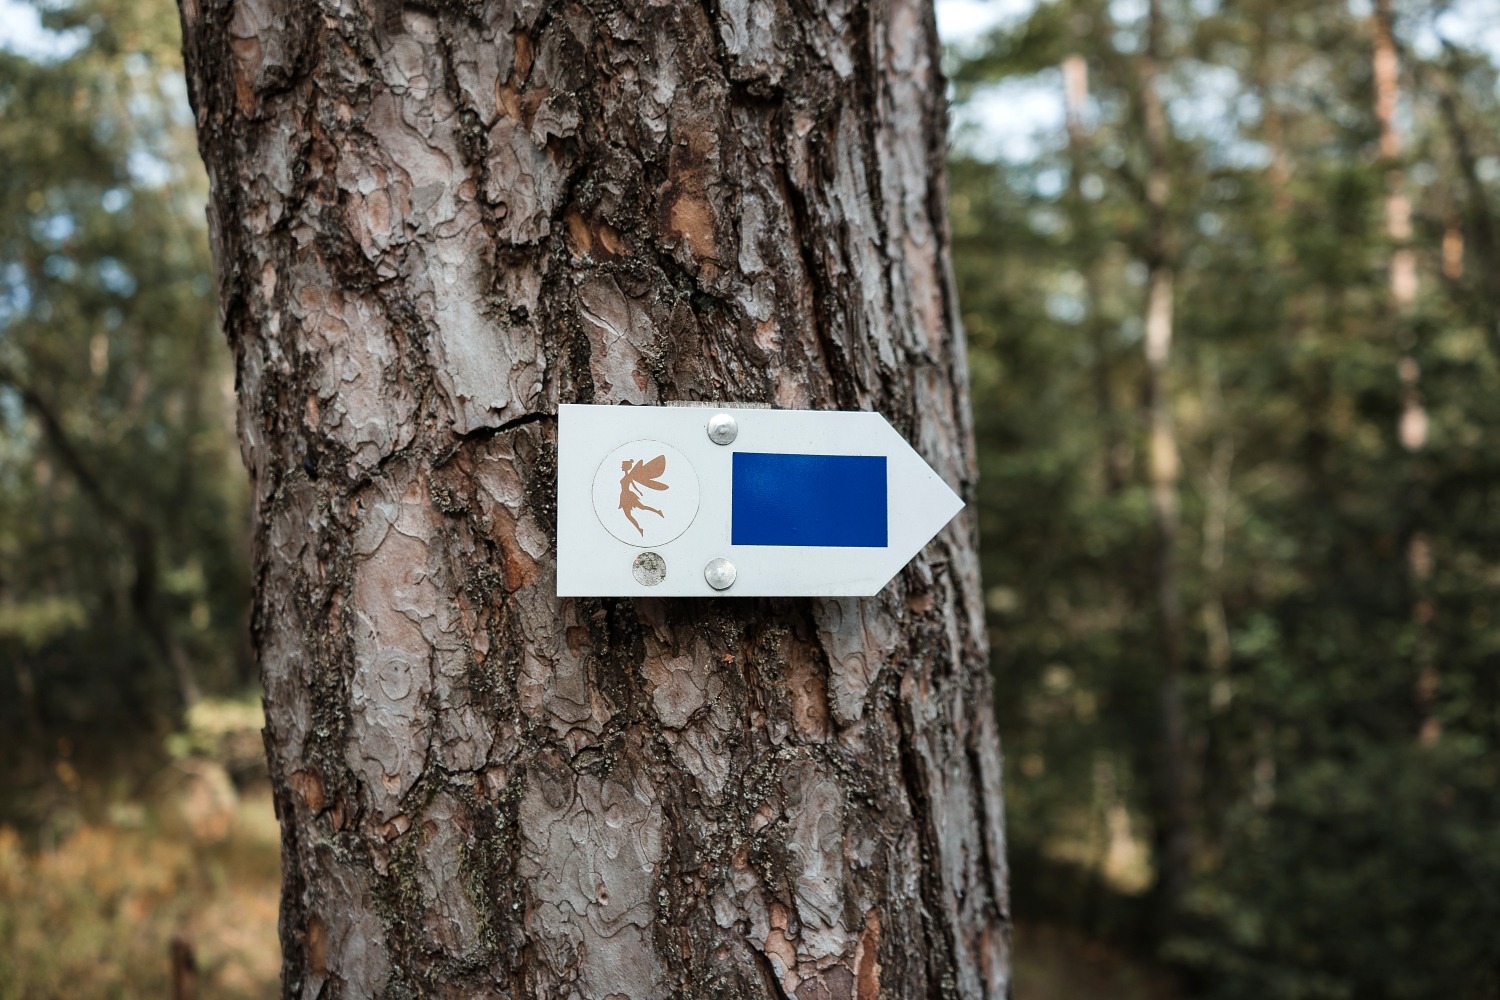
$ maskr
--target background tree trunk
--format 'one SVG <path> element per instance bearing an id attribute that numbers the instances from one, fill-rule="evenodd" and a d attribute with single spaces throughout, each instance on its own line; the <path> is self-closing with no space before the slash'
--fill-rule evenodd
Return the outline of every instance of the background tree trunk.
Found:
<path id="1" fill-rule="evenodd" d="M 285 996 L 1004 997 L 1008 983 L 1008 934 L 999 768 L 971 517 L 960 518 L 878 597 L 866 600 L 560 600 L 553 596 L 555 413 L 559 401 L 653 404 L 682 398 L 883 411 L 950 483 L 972 497 L 974 471 L 967 389 L 944 217 L 945 112 L 933 15 L 926 0 L 796 2 L 792 0 L 396 3 L 181 0 L 189 82 L 214 195 L 210 212 L 225 329 L 237 357 L 241 436 L 257 504 L 254 636 L 266 681 L 267 745 L 283 831 Z"/>
<path id="2" fill-rule="evenodd" d="M 1391 248 L 1387 274 L 1393 327 L 1401 355 L 1397 363 L 1401 408 L 1396 434 L 1405 451 L 1417 457 L 1427 448 L 1429 419 L 1421 387 L 1421 373 L 1414 317 L 1419 281 L 1416 255 L 1412 247 L 1411 201 L 1405 189 L 1401 135 L 1396 122 L 1400 91 L 1400 67 L 1390 0 L 1377 0 L 1371 15 L 1373 42 L 1373 77 L 1380 160 L 1386 175 L 1385 222 Z M 1422 488 L 1421 466 L 1414 463 L 1410 493 L 1406 546 L 1409 585 L 1412 596 L 1412 656 L 1415 676 L 1414 693 L 1418 718 L 1418 740 L 1425 745 L 1435 742 L 1441 734 L 1441 723 L 1435 711 L 1441 676 L 1434 658 L 1428 626 L 1436 612 L 1431 591 L 1432 553 L 1429 538 L 1415 511 L 1424 506 L 1416 495 Z"/>
<path id="3" fill-rule="evenodd" d="M 1192 838 L 1186 768 L 1189 755 L 1182 680 L 1185 642 L 1178 554 L 1181 519 L 1179 493 L 1181 470 L 1172 389 L 1173 304 L 1177 262 L 1177 242 L 1169 216 L 1171 181 L 1168 159 L 1170 126 L 1158 83 L 1163 68 L 1166 25 L 1159 0 L 1149 0 L 1144 50 L 1139 62 L 1141 118 L 1146 151 L 1144 261 L 1147 277 L 1143 344 L 1146 362 L 1147 472 L 1156 537 L 1153 576 L 1161 668 L 1159 693 L 1160 743 L 1158 754 L 1159 786 L 1154 790 L 1155 842 L 1162 915 L 1168 923 L 1177 920 L 1191 880 Z"/>

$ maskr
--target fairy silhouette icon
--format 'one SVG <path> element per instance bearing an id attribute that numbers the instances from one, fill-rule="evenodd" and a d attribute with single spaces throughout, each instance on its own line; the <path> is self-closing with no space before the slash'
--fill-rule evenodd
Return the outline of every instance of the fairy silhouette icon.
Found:
<path id="1" fill-rule="evenodd" d="M 639 534 L 644 535 L 644 530 L 634 516 L 634 511 L 645 511 L 664 517 L 663 512 L 644 503 L 640 488 L 644 487 L 657 491 L 666 491 L 670 487 L 658 478 L 665 472 L 666 458 L 664 454 L 647 461 L 634 461 L 627 459 L 620 464 L 624 474 L 620 481 L 619 508 Z"/>

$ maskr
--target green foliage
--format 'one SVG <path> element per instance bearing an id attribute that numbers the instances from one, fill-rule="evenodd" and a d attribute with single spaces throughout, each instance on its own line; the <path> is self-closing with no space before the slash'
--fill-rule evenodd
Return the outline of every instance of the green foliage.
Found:
<path id="1" fill-rule="evenodd" d="M 1020 917 L 1072 923 L 1047 948 L 1099 933 L 1173 963 L 1189 995 L 1211 998 L 1494 998 L 1500 994 L 1500 643 L 1500 245 L 1500 103 L 1494 54 L 1433 37 L 1439 5 L 1398 6 L 1410 110 L 1403 184 L 1412 197 L 1420 298 L 1406 316 L 1391 308 L 1384 209 L 1390 174 L 1376 156 L 1368 21 L 1348 6 L 1164 1 L 1171 244 L 1177 274 L 1170 396 L 1182 469 L 1177 556 L 1186 635 L 1184 767 L 1191 787 L 1194 881 L 1182 911 L 1149 923 L 1163 666 L 1153 612 L 1153 516 L 1145 470 L 1141 80 L 1142 4 L 1052 0 L 954 65 L 960 100 L 1015 82 L 1057 86 L 1056 66 L 1074 53 L 1088 64 L 1090 99 L 1071 149 L 1064 134 L 1027 162 L 986 162 L 959 149 L 950 168 L 955 264 L 968 335 L 983 481 L 979 509 Z M 0 51 L 0 710 L 5 753 L 160 718 L 191 695 L 244 683 L 245 488 L 231 444 L 231 384 L 214 322 L 199 169 L 177 61 L 175 11 L 163 1 L 83 0 L 46 11 L 50 27 L 75 33 L 77 51 L 46 60 Z M 138 914 L 176 920 L 183 886 L 205 893 L 202 852 L 98 825 L 37 854 L 0 832 L 0 996 L 78 991 L 120 995 L 161 986 L 163 923 L 142 946 Z M 172 754 L 255 757 L 251 705 L 213 702 L 185 714 Z M 1420 451 L 1399 442 L 1402 357 L 1415 361 L 1430 433 Z M 78 781 L 66 753 L 55 771 L 64 786 Z M 1456 238 L 1465 248 L 1461 270 L 1445 255 Z"/>
<path id="2" fill-rule="evenodd" d="M 1184 767 L 1190 791 L 1194 881 L 1183 908 L 1145 927 L 1146 947 L 1179 968 L 1188 995 L 1207 997 L 1493 998 L 1500 994 L 1500 800 L 1500 630 L 1493 611 L 1500 571 L 1500 333 L 1486 232 L 1500 198 L 1500 144 L 1493 53 L 1430 44 L 1436 10 L 1415 3 L 1396 10 L 1411 110 L 1400 184 L 1411 195 L 1420 295 L 1408 315 L 1392 306 L 1384 212 L 1388 175 L 1376 152 L 1368 17 L 1338 5 L 1305 12 L 1264 0 L 1228 6 L 1164 2 L 1175 314 L 1169 390 L 1182 469 L 1177 557 L 1186 636 Z M 969 339 L 981 463 L 981 532 L 1002 733 L 1007 742 L 1007 814 L 1018 864 L 1074 865 L 1090 878 L 1016 879 L 1020 918 L 1059 921 L 1140 945 L 1141 926 L 1123 935 L 1099 890 L 1151 900 L 1163 667 L 1154 611 L 1153 530 L 1145 463 L 1140 85 L 1142 25 L 1125 5 L 1056 0 L 989 38 L 986 50 L 956 67 L 962 98 L 998 81 L 1045 82 L 1069 53 L 1087 60 L 1091 95 L 1072 146 L 1061 132 L 1028 162 L 985 162 L 958 145 L 951 173 L 955 264 Z M 1402 357 L 1415 361 L 1429 431 L 1420 450 L 1400 443 Z M 1466 179 L 1446 92 L 1478 168 Z M 1457 237 L 1466 247 L 1462 274 L 1443 255 Z"/>
<path id="3" fill-rule="evenodd" d="M 248 589 L 244 547 L 245 487 L 232 446 L 232 387 L 215 317 L 203 212 L 206 185 L 195 150 L 177 50 L 176 12 L 168 2 L 89 1 L 43 9 L 49 27 L 70 32 L 63 55 L 37 59 L 0 49 L 0 381 L 0 724 L 23 737 L 6 746 L 17 751 L 63 734 L 92 735 L 113 727 L 158 726 L 196 693 L 245 683 L 244 610 Z"/>
<path id="4" fill-rule="evenodd" d="M 1318 758 L 1287 777 L 1272 807 L 1234 816 L 1224 848 L 1234 861 L 1203 886 L 1197 905 L 1207 918 L 1203 930 L 1169 941 L 1167 953 L 1181 962 L 1215 972 L 1215 997 L 1361 998 L 1493 997 L 1500 985 L 1494 961 L 1500 917 L 1500 838 L 1496 838 L 1496 769 L 1493 750 L 1474 739 L 1448 739 L 1430 753 L 1403 746 L 1362 745 L 1357 756 Z"/>

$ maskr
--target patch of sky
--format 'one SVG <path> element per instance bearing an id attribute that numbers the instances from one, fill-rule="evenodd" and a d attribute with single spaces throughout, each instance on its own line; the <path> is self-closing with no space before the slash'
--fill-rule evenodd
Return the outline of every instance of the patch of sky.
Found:
<path id="1" fill-rule="evenodd" d="M 1053 282 L 1054 288 L 1046 295 L 1045 308 L 1048 315 L 1057 322 L 1073 325 L 1082 322 L 1087 313 L 1085 301 L 1086 284 L 1082 275 L 1076 271 L 1067 271 L 1057 275 Z"/>
<path id="2" fill-rule="evenodd" d="M 16 315 L 26 313 L 31 302 L 31 291 L 25 279 L 26 275 L 23 266 L 17 263 L 11 263 L 0 269 L 0 330 L 8 325 Z"/>
<path id="3" fill-rule="evenodd" d="M 1184 138 L 1193 137 L 1222 142 L 1229 140 L 1237 130 L 1237 98 L 1241 91 L 1239 75 L 1229 67 L 1185 60 L 1175 67 L 1177 71 L 1162 78 L 1160 84 L 1163 99 L 1175 132 Z"/>
<path id="4" fill-rule="evenodd" d="M 25 268 L 20 262 L 7 262 L 0 270 L 0 294 L 10 295 L 15 289 L 25 289 Z"/>
<path id="5" fill-rule="evenodd" d="M 1085 319 L 1086 309 L 1083 300 L 1079 297 L 1061 292 L 1051 292 L 1046 296 L 1045 310 L 1049 317 L 1062 324 L 1075 325 Z"/>
<path id="6" fill-rule="evenodd" d="M 982 159 L 1022 164 L 1035 161 L 1062 147 L 1065 136 L 1065 112 L 1060 72 L 1049 70 L 1029 77 L 1008 78 L 977 90 L 971 99 L 953 110 L 954 144 L 958 150 Z"/>
<path id="7" fill-rule="evenodd" d="M 1113 35 L 1113 42 L 1116 49 L 1121 53 L 1134 54 L 1138 53 L 1142 48 L 1139 33 L 1124 28 L 1115 31 Z"/>
<path id="8" fill-rule="evenodd" d="M 75 234 L 77 228 L 76 219 L 65 211 L 35 216 L 30 224 L 35 238 L 40 242 L 55 245 L 61 244 Z"/>
<path id="9" fill-rule="evenodd" d="M 162 103 L 160 97 L 149 88 L 140 88 L 132 91 L 126 99 L 126 107 L 137 132 L 148 132 L 162 117 Z"/>
<path id="10" fill-rule="evenodd" d="M 173 166 L 163 158 L 143 149 L 133 149 L 127 157 L 127 169 L 131 177 L 138 185 L 149 188 L 161 188 L 173 179 Z"/>
<path id="11" fill-rule="evenodd" d="M 105 212 L 112 214 L 119 212 L 130 203 L 131 195 L 128 189 L 122 188 L 112 188 L 105 191 L 101 197 L 101 206 Z"/>
<path id="12" fill-rule="evenodd" d="M 25 425 L 25 406 L 20 394 L 14 387 L 7 385 L 0 385 L 0 421 L 8 430 L 8 436 L 13 436 L 20 432 Z M 10 443 L 20 443 L 14 440 Z"/>
<path id="13" fill-rule="evenodd" d="M 1061 194 L 1067 182 L 1067 175 L 1063 170 L 1056 168 L 1047 168 L 1038 172 L 1033 182 L 1033 187 L 1037 194 L 1045 198 L 1055 198 Z"/>
<path id="14" fill-rule="evenodd" d="M 1174 130 L 1181 138 L 1202 140 L 1208 144 L 1211 160 L 1217 165 L 1238 169 L 1264 169 L 1271 160 L 1264 144 L 1246 135 L 1246 130 L 1258 124 L 1262 111 L 1260 99 L 1247 91 L 1239 74 L 1233 68 L 1184 59 L 1161 83 L 1162 95 Z"/>
<path id="15" fill-rule="evenodd" d="M 972 44 L 997 27 L 1014 25 L 1025 19 L 1036 9 L 1039 0 L 938 0 L 936 7 L 937 26 L 940 38 L 945 44 L 963 47 Z"/>
<path id="16" fill-rule="evenodd" d="M 89 32 L 82 26 L 63 31 L 54 31 L 43 26 L 38 6 L 18 0 L 0 0 L 0 48 L 19 56 L 36 61 L 52 61 L 66 59 L 77 53 L 88 42 Z"/>
<path id="17" fill-rule="evenodd" d="M 1145 21 L 1149 11 L 1147 0 L 1111 0 L 1108 7 L 1110 21 L 1116 26 L 1113 36 L 1113 44 L 1121 53 L 1137 53 L 1143 50 Z"/>
<path id="18" fill-rule="evenodd" d="M 1415 17 L 1398 17 L 1397 29 L 1411 46 L 1411 51 L 1420 59 L 1428 60 L 1440 57 L 1445 42 L 1463 48 L 1480 51 L 1493 59 L 1500 59 L 1500 14 L 1497 10 L 1495 0 L 1448 0 L 1418 11 Z M 1372 0 L 1347 0 L 1347 8 L 1353 17 L 1361 19 L 1372 17 L 1374 9 Z"/>
<path id="19" fill-rule="evenodd" d="M 1412 47 L 1419 57 L 1430 59 L 1440 55 L 1444 41 L 1458 46 L 1480 50 L 1494 57 L 1500 56 L 1500 14 L 1493 0 L 1450 0 L 1448 4 L 1441 5 L 1432 19 L 1419 21 L 1413 27 Z"/>
<path id="20" fill-rule="evenodd" d="M 100 284 L 109 292 L 123 298 L 127 298 L 135 294 L 138 286 L 135 278 L 130 272 L 117 258 L 106 257 L 99 260 L 95 267 L 95 273 Z"/>
<path id="21" fill-rule="evenodd" d="M 195 126 L 195 118 L 191 105 L 184 74 L 170 73 L 161 77 L 160 86 L 174 124 L 185 127 Z"/>

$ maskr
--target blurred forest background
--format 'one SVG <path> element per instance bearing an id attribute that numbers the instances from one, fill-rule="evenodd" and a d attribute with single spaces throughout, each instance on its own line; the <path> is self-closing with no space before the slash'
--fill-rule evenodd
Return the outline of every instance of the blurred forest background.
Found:
<path id="1" fill-rule="evenodd" d="M 1067 998 L 1500 998 L 1500 66 L 1500 0 L 1224 0 L 943 0 L 989 25 L 955 40 L 948 55 L 956 99 L 950 205 L 982 460 L 980 514 L 1012 844 L 1018 999 Z M 39 6 L 0 2 L 0 732 L 0 998 L 165 996 L 173 939 L 192 948 L 206 997 L 275 996 L 277 835 L 263 781 L 254 667 L 246 648 L 247 500 L 232 427 L 232 375 L 216 323 L 203 210 L 206 194 L 181 78 L 176 12 L 167 0 L 81 0 Z"/>

